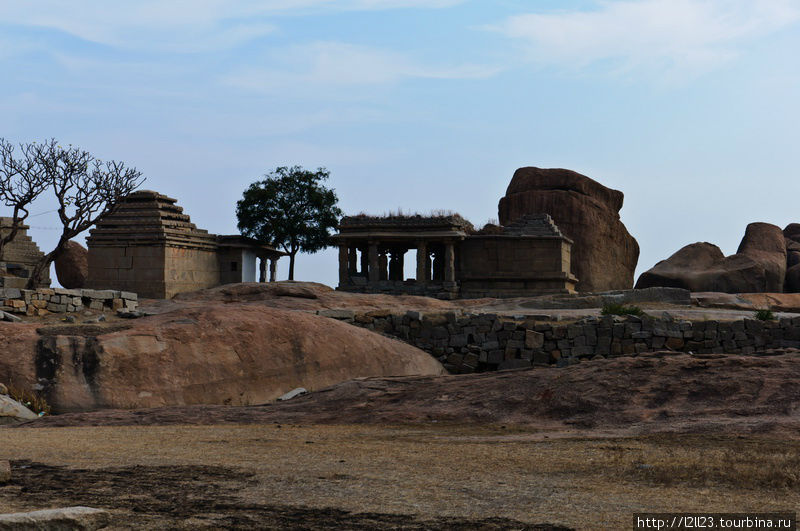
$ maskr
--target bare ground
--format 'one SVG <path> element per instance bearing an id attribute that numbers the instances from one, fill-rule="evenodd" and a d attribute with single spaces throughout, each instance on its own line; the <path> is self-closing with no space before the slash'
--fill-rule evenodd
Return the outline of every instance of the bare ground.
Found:
<path id="1" fill-rule="evenodd" d="M 561 369 L 538 369 L 458 376 L 389 378 L 355 380 L 284 403 L 247 407 L 201 406 L 59 415 L 0 431 L 0 458 L 13 461 L 13 482 L 0 488 L 0 513 L 80 504 L 112 509 L 116 528 L 426 529 L 629 529 L 633 512 L 688 512 L 797 511 L 800 507 L 800 354 L 759 357 L 657 353 L 588 363 Z"/>
<path id="2" fill-rule="evenodd" d="M 666 435 L 619 438 L 546 439 L 534 431 L 506 426 L 361 426 L 260 424 L 256 425 L 56 428 L 4 430 L 0 459 L 12 458 L 14 480 L 0 489 L 0 505 L 4 512 L 83 504 L 112 510 L 115 528 L 154 529 L 236 528 L 295 529 L 627 529 L 635 511 L 793 511 L 800 507 L 799 442 L 769 438 L 720 435 Z"/>

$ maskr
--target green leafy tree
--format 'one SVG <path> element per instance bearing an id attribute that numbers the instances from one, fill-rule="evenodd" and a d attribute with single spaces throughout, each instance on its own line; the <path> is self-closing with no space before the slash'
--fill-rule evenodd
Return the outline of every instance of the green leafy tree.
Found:
<path id="1" fill-rule="evenodd" d="M 264 244 L 281 249 L 289 255 L 289 280 L 294 280 L 295 257 L 299 251 L 314 253 L 331 245 L 331 229 L 335 229 L 343 213 L 337 206 L 338 199 L 334 191 L 321 184 L 329 178 L 329 172 L 321 167 L 315 172 L 308 171 L 299 166 L 289 167 L 279 167 L 265 175 L 265 179 L 251 184 L 237 203 L 238 228 L 243 235 L 253 238 Z"/>

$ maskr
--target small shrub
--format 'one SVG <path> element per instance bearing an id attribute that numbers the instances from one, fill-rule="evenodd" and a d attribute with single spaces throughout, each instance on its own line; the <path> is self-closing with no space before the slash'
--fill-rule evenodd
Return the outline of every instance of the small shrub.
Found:
<path id="1" fill-rule="evenodd" d="M 768 321 L 775 320 L 775 316 L 770 309 L 762 309 L 757 311 L 756 310 L 754 317 L 759 320 L 764 321 Z"/>
<path id="2" fill-rule="evenodd" d="M 32 411 L 40 416 L 49 415 L 51 411 L 51 407 L 43 396 L 36 392 L 19 388 L 14 386 L 8 385 L 8 395 L 14 400 L 22 404 Z"/>
<path id="3" fill-rule="evenodd" d="M 644 314 L 643 310 L 636 306 L 626 306 L 622 304 L 607 304 L 602 308 L 601 313 L 603 315 L 629 315 L 640 316 Z"/>

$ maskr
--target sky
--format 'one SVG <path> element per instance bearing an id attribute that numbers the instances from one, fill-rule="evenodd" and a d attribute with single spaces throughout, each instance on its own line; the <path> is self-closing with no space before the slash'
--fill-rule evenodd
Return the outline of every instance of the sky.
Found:
<path id="1" fill-rule="evenodd" d="M 278 166 L 326 167 L 345 214 L 455 210 L 478 226 L 497 217 L 497 205 L 517 167 L 528 166 L 570 168 L 626 194 L 621 219 L 642 248 L 636 275 L 690 243 L 707 240 L 734 254 L 748 222 L 760 221 L 782 226 L 800 221 L 800 97 L 800 0 L 153 0 L 0 1 L 0 136 L 15 143 L 55 139 L 138 168 L 147 179 L 143 186 L 174 197 L 197 226 L 217 234 L 237 234 L 235 204 L 247 186 Z M 337 283 L 337 252 L 330 250 L 298 257 L 296 279 Z M 32 208 L 31 235 L 44 251 L 52 250 L 58 235 L 52 200 L 43 199 Z M 280 260 L 279 278 L 286 278 L 289 260 Z"/>

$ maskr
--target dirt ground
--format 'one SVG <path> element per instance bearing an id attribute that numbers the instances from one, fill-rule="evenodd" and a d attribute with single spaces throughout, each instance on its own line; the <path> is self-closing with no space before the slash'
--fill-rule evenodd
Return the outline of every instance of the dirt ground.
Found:
<path id="1" fill-rule="evenodd" d="M 383 529 L 629 529 L 633 512 L 688 511 L 692 512 L 793 511 L 800 509 L 800 442 L 751 436 L 666 434 L 621 438 L 548 438 L 546 434 L 513 426 L 487 425 L 482 427 L 433 423 L 406 426 L 290 425 L 273 423 L 252 425 L 25 428 L 0 430 L 0 459 L 12 460 L 13 482 L 0 488 L 0 513 L 75 505 L 107 508 L 113 511 L 115 529 L 153 529 L 158 528 Z"/>

